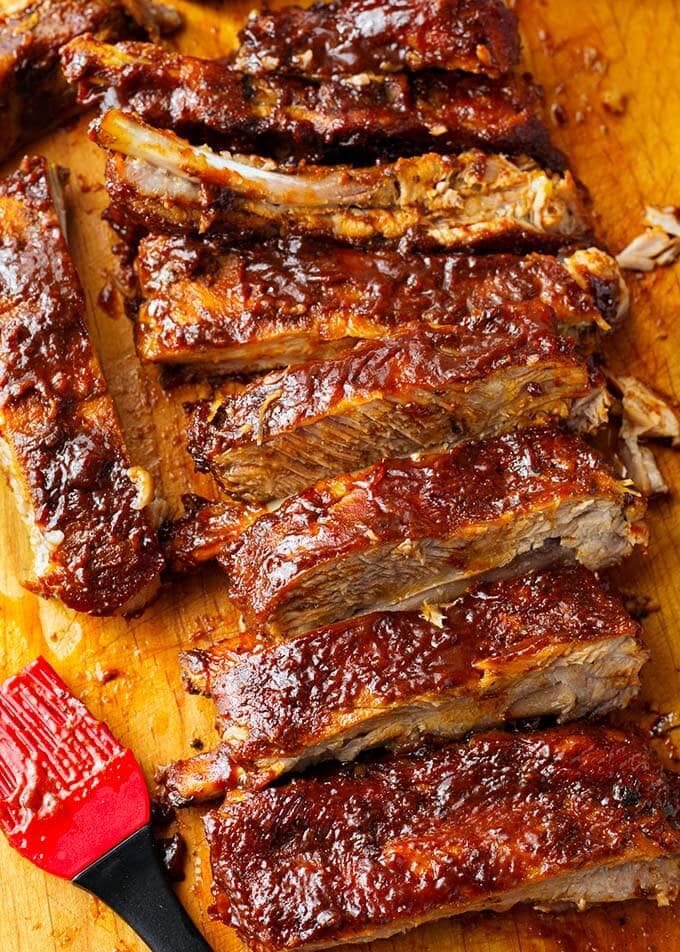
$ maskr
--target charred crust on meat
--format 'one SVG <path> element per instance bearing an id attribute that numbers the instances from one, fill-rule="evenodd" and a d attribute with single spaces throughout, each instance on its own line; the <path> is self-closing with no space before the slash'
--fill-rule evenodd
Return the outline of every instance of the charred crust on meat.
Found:
<path id="1" fill-rule="evenodd" d="M 483 330 L 489 311 L 501 306 L 540 302 L 553 311 L 560 333 L 587 340 L 617 323 L 626 311 L 619 270 L 613 258 L 593 247 L 558 259 L 538 253 L 525 256 L 403 253 L 380 247 L 370 251 L 297 239 L 265 243 L 255 249 L 226 245 L 214 240 L 152 234 L 141 241 L 135 264 L 143 301 L 135 328 L 136 347 L 142 361 L 215 366 L 226 372 L 266 370 L 333 355 L 362 339 L 389 337 L 423 328 Z M 611 304 L 602 312 L 588 285 L 589 277 L 606 280 L 611 288 Z"/>
<path id="2" fill-rule="evenodd" d="M 516 17 L 501 0 L 430 0 L 426 8 L 417 0 L 404 0 L 387 8 L 377 0 L 349 0 L 345 3 L 317 4 L 308 9 L 290 6 L 276 12 L 251 16 L 240 34 L 240 46 L 235 58 L 236 65 L 249 73 L 279 72 L 321 78 L 341 74 L 359 76 L 388 73 L 403 69 L 414 71 L 430 67 L 500 75 L 507 72 L 519 60 L 519 37 Z"/>
<path id="3" fill-rule="evenodd" d="M 323 775 L 229 800 L 205 818 L 215 881 L 213 916 L 237 927 L 242 938 L 259 952 L 296 948 L 315 949 L 343 941 L 387 936 L 425 921 L 474 909 L 506 908 L 518 901 L 583 903 L 650 895 L 665 903 L 678 892 L 680 833 L 677 820 L 678 789 L 640 736 L 605 727 L 578 726 L 546 730 L 478 735 L 468 742 L 362 764 L 333 768 Z M 623 783 L 637 792 L 635 798 L 616 797 Z"/>
<path id="4" fill-rule="evenodd" d="M 43 158 L 25 159 L 18 171 L 0 182 L 0 232 L 4 247 L 0 332 L 0 405 L 5 463 L 30 533 L 35 563 L 33 575 L 27 584 L 44 596 L 56 596 L 72 608 L 98 615 L 139 608 L 139 599 L 148 597 L 158 580 L 162 558 L 147 509 L 140 509 L 138 488 L 129 475 L 131 467 L 117 415 L 86 330 L 83 293 L 58 220 L 47 164 Z"/>
<path id="5" fill-rule="evenodd" d="M 250 625 L 299 626 L 298 631 L 335 619 L 341 604 L 345 614 L 362 609 L 373 599 L 399 601 L 414 591 L 422 593 L 438 579 L 457 577 L 458 568 L 470 571 L 472 552 L 465 548 L 455 551 L 471 531 L 481 548 L 476 555 L 490 568 L 489 560 L 510 558 L 493 527 L 517 525 L 520 536 L 516 543 L 522 550 L 521 532 L 530 532 L 529 550 L 536 546 L 539 537 L 525 520 L 551 513 L 539 534 L 546 544 L 551 540 L 550 529 L 561 510 L 566 516 L 576 507 L 575 531 L 580 510 L 586 520 L 603 518 L 601 544 L 591 546 L 594 539 L 570 537 L 580 560 L 591 569 L 615 562 L 646 537 L 639 522 L 645 507 L 641 499 L 628 499 L 625 486 L 612 475 L 603 458 L 577 437 L 549 427 L 525 430 L 415 459 L 381 461 L 362 471 L 325 480 L 283 502 L 275 512 L 262 514 L 218 558 L 228 574 L 230 594 Z M 436 552 L 430 565 L 423 550 L 431 541 Z M 370 574 L 367 566 L 377 559 L 382 568 Z M 485 525 L 493 535 L 474 535 Z M 362 585 L 354 574 L 361 568 Z"/>
<path id="6" fill-rule="evenodd" d="M 421 742 L 423 736 L 456 737 L 493 722 L 550 713 L 564 720 L 625 704 L 639 689 L 638 673 L 646 656 L 640 641 L 640 630 L 616 597 L 606 594 L 594 576 L 582 567 L 568 566 L 476 586 L 452 604 L 426 605 L 419 611 L 377 612 L 317 629 L 296 639 L 262 644 L 245 635 L 238 644 L 232 638 L 207 649 L 192 649 L 181 656 L 183 682 L 187 691 L 209 695 L 216 707 L 221 744 L 219 750 L 172 765 L 164 775 L 165 791 L 175 803 L 195 802 L 221 793 L 234 782 L 257 788 L 285 773 L 328 758 L 352 760 L 368 748 L 387 745 L 399 749 Z"/>

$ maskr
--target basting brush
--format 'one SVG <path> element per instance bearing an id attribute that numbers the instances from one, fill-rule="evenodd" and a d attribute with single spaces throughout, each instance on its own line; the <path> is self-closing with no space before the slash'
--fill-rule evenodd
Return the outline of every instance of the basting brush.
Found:
<path id="1" fill-rule="evenodd" d="M 0 824 L 12 846 L 43 870 L 69 880 L 103 900 L 122 917 L 155 952 L 211 952 L 208 946 L 166 882 L 154 849 L 150 824 L 150 801 L 143 775 L 131 751 L 121 746 L 104 724 L 94 718 L 43 658 L 39 658 L 0 685 Z"/>

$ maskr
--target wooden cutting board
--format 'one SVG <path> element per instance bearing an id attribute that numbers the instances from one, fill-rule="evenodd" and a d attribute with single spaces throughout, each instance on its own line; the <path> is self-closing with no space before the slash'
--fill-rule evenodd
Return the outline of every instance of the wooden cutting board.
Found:
<path id="1" fill-rule="evenodd" d="M 640 230 L 644 204 L 680 204 L 680 84 L 680 1 L 656 0 L 517 0 L 527 65 L 546 88 L 548 103 L 562 107 L 553 111 L 556 138 L 593 194 L 603 239 L 617 251 Z M 155 767 L 214 740 L 210 703 L 183 695 L 178 676 L 177 652 L 183 646 L 200 644 L 230 634 L 236 620 L 226 601 L 221 575 L 214 570 L 171 587 L 142 617 L 131 620 L 95 620 L 38 599 L 21 589 L 15 569 L 24 536 L 8 490 L 0 485 L 0 674 L 3 678 L 42 652 L 90 707 L 139 758 L 151 782 Z M 130 328 L 115 288 L 116 262 L 110 252 L 111 234 L 99 217 L 104 204 L 102 155 L 85 137 L 86 119 L 35 144 L 35 150 L 72 169 L 69 193 L 71 247 L 86 290 L 89 325 L 118 405 L 132 456 L 155 471 L 172 511 L 182 490 L 209 491 L 210 486 L 195 477 L 183 449 L 179 425 L 181 394 L 163 394 L 154 371 L 142 370 L 134 356 Z M 680 904 L 663 910 L 643 901 L 555 916 L 522 909 L 502 916 L 484 915 L 445 921 L 375 945 L 376 952 L 535 952 L 539 950 L 635 952 L 680 952 Z M 0 837 L 0 952 L 142 952 L 146 947 L 101 904 L 69 885 L 44 875 L 13 853 Z M 653 610 L 644 625 L 652 659 L 645 671 L 640 717 L 648 724 L 656 712 L 680 712 L 680 476 L 680 455 L 664 449 L 660 463 L 675 495 L 651 507 L 651 551 L 613 572 L 619 586 L 649 599 Z M 632 276 L 633 306 L 627 325 L 606 347 L 612 368 L 635 374 L 680 399 L 680 264 L 641 278 Z M 217 952 L 242 948 L 231 931 L 208 920 L 210 877 L 198 811 L 186 811 L 178 820 L 189 847 L 186 881 L 178 888 L 181 897 Z M 187 18 L 187 29 L 175 40 L 180 50 L 212 58 L 228 51 L 253 2 L 201 3 L 177 1 Z M 105 305 L 102 289 L 114 286 L 111 303 Z"/>

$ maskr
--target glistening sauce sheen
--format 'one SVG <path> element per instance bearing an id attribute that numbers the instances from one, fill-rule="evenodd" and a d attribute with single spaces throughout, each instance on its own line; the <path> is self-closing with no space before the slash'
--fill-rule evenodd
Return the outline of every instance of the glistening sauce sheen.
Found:
<path id="1" fill-rule="evenodd" d="M 521 733 L 488 733 L 463 744 L 329 770 L 319 778 L 294 780 L 285 786 L 250 794 L 206 816 L 216 887 L 213 915 L 237 927 L 242 937 L 257 950 L 274 950 L 337 941 L 391 926 L 393 930 L 447 910 L 460 911 L 477 902 L 494 903 L 515 889 L 593 866 L 674 856 L 680 851 L 680 831 L 677 818 L 679 792 L 640 737 L 602 727 L 585 726 Z"/>

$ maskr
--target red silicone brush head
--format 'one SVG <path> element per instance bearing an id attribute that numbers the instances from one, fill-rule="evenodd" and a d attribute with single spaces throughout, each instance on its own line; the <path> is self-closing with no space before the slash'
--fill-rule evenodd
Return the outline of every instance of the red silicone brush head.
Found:
<path id="1" fill-rule="evenodd" d="M 69 880 L 149 821 L 150 800 L 143 776 L 131 752 L 119 745 L 105 725 L 94 718 L 41 657 L 0 685 L 0 824 L 13 847 L 43 869 Z"/>

